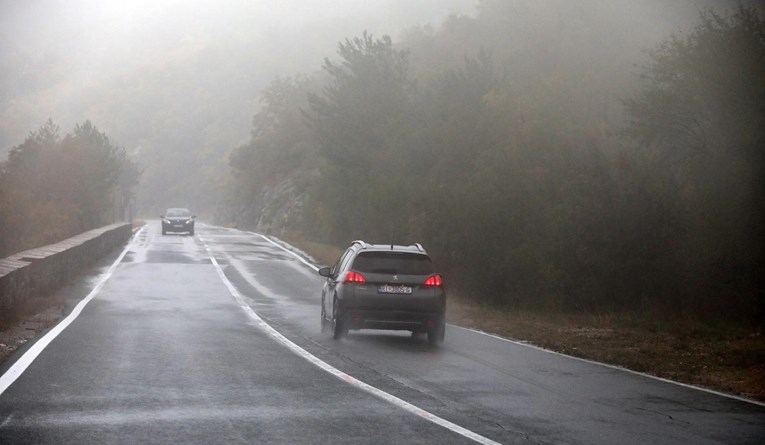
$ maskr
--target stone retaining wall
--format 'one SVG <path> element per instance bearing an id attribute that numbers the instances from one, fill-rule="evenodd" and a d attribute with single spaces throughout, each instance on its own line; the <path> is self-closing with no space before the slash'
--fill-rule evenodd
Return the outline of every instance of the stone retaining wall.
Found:
<path id="1" fill-rule="evenodd" d="M 0 316 L 7 311 L 11 311 L 25 301 L 38 296 L 44 296 L 58 287 L 71 277 L 127 241 L 132 234 L 132 225 L 128 223 L 118 223 L 89 231 L 57 243 L 21 252 L 0 260 Z"/>

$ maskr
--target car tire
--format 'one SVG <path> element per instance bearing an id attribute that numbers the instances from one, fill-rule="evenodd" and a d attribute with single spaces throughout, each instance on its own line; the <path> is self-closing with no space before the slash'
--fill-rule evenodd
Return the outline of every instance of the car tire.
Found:
<path id="1" fill-rule="evenodd" d="M 194 230 L 192 229 L 189 233 L 190 236 L 194 236 Z"/>
<path id="2" fill-rule="evenodd" d="M 167 232 L 163 227 L 162 231 L 162 235 L 167 235 Z"/>
<path id="3" fill-rule="evenodd" d="M 348 332 L 343 316 L 342 308 L 340 306 L 336 298 L 333 302 L 333 315 L 332 319 L 333 339 L 339 339 L 345 336 Z"/>
<path id="4" fill-rule="evenodd" d="M 442 319 L 436 326 L 427 331 L 427 335 L 428 343 L 432 346 L 437 346 L 443 343 L 445 335 L 445 321 Z"/>

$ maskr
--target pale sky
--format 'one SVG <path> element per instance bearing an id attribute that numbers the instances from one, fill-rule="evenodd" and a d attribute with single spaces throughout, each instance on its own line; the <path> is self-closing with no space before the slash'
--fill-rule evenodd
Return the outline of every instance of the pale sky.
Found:
<path id="1" fill-rule="evenodd" d="M 242 70 L 250 70 L 254 85 L 242 94 L 254 94 L 277 75 L 291 75 L 317 69 L 324 57 L 333 56 L 338 41 L 368 31 L 376 35 L 396 35 L 410 26 L 441 23 L 450 13 L 469 14 L 474 12 L 476 0 L 338 0 L 326 1 L 304 0 L 225 0 L 134 0 L 130 1 L 92 0 L 0 0 L 0 68 L 4 72 L 0 85 L 0 153 L 21 142 L 26 135 L 50 117 L 65 129 L 88 118 L 96 120 L 106 113 L 104 103 L 94 104 L 91 95 L 95 92 L 141 80 L 141 73 L 153 73 L 182 65 L 218 52 L 227 57 L 241 59 Z M 111 124 L 104 117 L 99 126 L 108 128 Z M 255 97 L 240 106 L 250 107 Z M 119 136 L 119 129 L 104 129 Z"/>

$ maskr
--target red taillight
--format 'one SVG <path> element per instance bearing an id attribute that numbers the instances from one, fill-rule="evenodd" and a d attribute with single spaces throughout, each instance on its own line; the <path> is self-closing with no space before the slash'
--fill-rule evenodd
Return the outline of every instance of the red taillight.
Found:
<path id="1" fill-rule="evenodd" d="M 438 274 L 434 274 L 427 279 L 424 284 L 425 287 L 441 287 L 443 286 L 443 282 L 442 277 Z"/>
<path id="2" fill-rule="evenodd" d="M 358 284 L 366 284 L 366 280 L 364 276 L 359 273 L 352 271 L 348 271 L 346 275 L 345 279 L 342 284 L 347 284 L 351 283 Z"/>

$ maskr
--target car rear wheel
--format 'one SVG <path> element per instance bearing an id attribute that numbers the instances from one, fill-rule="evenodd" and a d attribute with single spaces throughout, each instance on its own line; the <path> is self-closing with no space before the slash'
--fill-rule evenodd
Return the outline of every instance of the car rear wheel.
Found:
<path id="1" fill-rule="evenodd" d="M 348 331 L 344 321 L 343 316 L 342 310 L 339 306 L 337 299 L 334 299 L 333 304 L 333 315 L 332 319 L 333 337 L 335 339 L 339 339 L 346 335 Z"/>
<path id="2" fill-rule="evenodd" d="M 442 344 L 444 340 L 445 334 L 445 322 L 443 319 L 427 332 L 428 343 L 432 346 L 436 346 Z"/>

